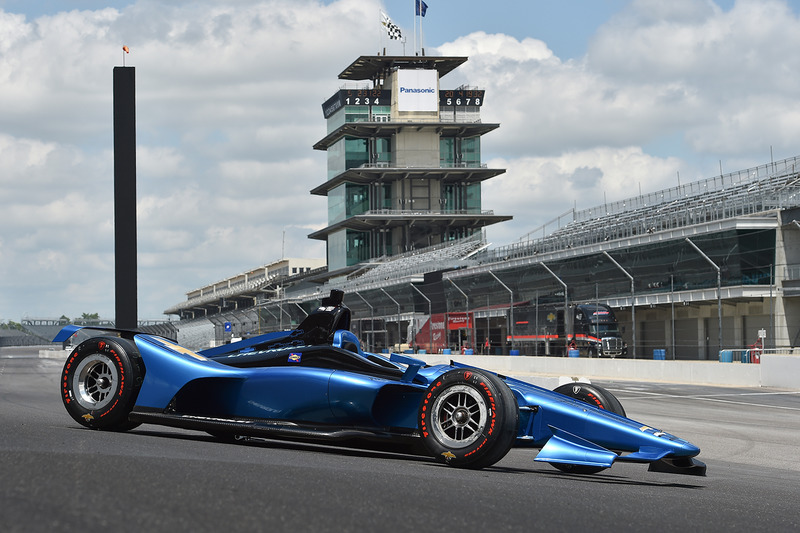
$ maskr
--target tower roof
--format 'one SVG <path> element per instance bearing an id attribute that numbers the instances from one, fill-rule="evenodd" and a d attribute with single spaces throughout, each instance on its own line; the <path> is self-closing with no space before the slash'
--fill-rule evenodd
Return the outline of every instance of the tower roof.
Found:
<path id="1" fill-rule="evenodd" d="M 483 181 L 504 173 L 505 169 L 492 169 L 485 166 L 475 167 L 437 167 L 431 168 L 419 167 L 392 168 L 388 166 L 365 166 L 348 169 L 311 190 L 311 194 L 323 196 L 327 196 L 328 192 L 344 183 L 349 183 L 365 185 L 376 183 L 387 183 L 407 179 L 431 179 L 438 180 L 442 183 L 462 182 L 467 183 L 474 183 Z"/>
<path id="2" fill-rule="evenodd" d="M 438 71 L 440 78 L 444 76 L 467 61 L 468 57 L 407 56 L 361 56 L 338 75 L 339 79 L 350 80 L 374 80 L 380 77 L 383 73 L 397 68 L 420 69 L 434 69 Z"/>
<path id="3" fill-rule="evenodd" d="M 350 229 L 358 231 L 367 231 L 381 229 L 389 229 L 399 227 L 409 227 L 413 225 L 425 225 L 443 233 L 448 229 L 463 227 L 472 228 L 477 228 L 513 219 L 511 215 L 496 215 L 492 210 L 472 211 L 447 211 L 425 210 L 421 211 L 405 210 L 375 210 L 352 216 L 308 235 L 309 239 L 326 240 L 330 234 L 342 229 Z"/>
<path id="4" fill-rule="evenodd" d="M 403 122 L 348 122 L 333 131 L 313 146 L 314 150 L 326 150 L 332 145 L 341 139 L 348 136 L 357 137 L 383 136 L 388 137 L 396 134 L 405 128 L 412 128 L 418 130 L 429 129 L 436 130 L 442 137 L 463 136 L 481 136 L 498 128 L 499 123 L 467 122 L 436 122 L 410 121 Z"/>

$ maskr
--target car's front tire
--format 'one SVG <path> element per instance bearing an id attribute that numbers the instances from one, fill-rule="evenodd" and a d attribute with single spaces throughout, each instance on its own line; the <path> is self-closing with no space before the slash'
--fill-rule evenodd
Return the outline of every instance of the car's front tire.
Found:
<path id="1" fill-rule="evenodd" d="M 88 428 L 115 431 L 126 431 L 140 425 L 127 419 L 136 401 L 144 373 L 144 366 L 135 344 L 130 340 L 111 337 L 98 337 L 84 341 L 71 352 L 62 370 L 61 383 L 61 396 L 66 409 L 75 421 Z"/>
<path id="2" fill-rule="evenodd" d="M 517 435 L 519 419 L 519 409 L 513 393 L 499 376 L 476 369 L 455 369 L 443 374 L 430 385 L 421 403 L 418 414 L 418 424 L 425 448 L 436 458 L 453 466 L 477 469 L 492 465 L 504 457 L 512 445 Z"/>
<path id="3" fill-rule="evenodd" d="M 616 397 L 610 392 L 599 386 L 581 382 L 574 382 L 565 384 L 558 387 L 553 391 L 624 417 L 626 414 L 622 405 Z M 559 463 L 549 463 L 554 467 L 564 472 L 578 474 L 593 474 L 605 470 L 605 467 L 600 467 Z"/>
<path id="4" fill-rule="evenodd" d="M 602 387 L 588 383 L 578 382 L 562 384 L 553 391 L 581 401 L 616 414 L 625 417 L 626 413 L 622 405 L 616 397 L 610 392 Z"/>

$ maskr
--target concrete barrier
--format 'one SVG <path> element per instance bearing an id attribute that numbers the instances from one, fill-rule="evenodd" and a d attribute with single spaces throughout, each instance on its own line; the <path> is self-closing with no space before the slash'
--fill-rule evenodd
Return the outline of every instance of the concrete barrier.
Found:
<path id="1" fill-rule="evenodd" d="M 800 356 L 796 355 L 792 355 L 770 354 L 764 353 L 760 355 L 760 364 L 742 365 L 761 367 L 761 386 L 792 389 L 800 389 Z"/>
<path id="2" fill-rule="evenodd" d="M 38 358 L 43 359 L 59 359 L 65 361 L 68 356 L 71 352 L 71 349 L 66 350 L 58 349 L 39 349 L 38 354 Z"/>
<path id="3" fill-rule="evenodd" d="M 723 363 L 716 361 L 674 361 L 639 359 L 616 359 L 549 357 L 477 356 L 452 356 L 425 355 L 424 360 L 430 364 L 446 364 L 453 360 L 512 376 L 557 376 L 584 377 L 600 380 L 628 380 L 650 382 L 664 382 L 714 385 L 718 386 L 769 387 L 796 389 L 800 390 L 800 356 L 765 355 L 761 356 L 761 364 Z"/>

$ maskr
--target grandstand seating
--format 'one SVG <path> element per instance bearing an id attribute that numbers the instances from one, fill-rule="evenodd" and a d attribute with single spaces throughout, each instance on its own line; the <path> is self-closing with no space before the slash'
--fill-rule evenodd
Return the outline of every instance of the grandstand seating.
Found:
<path id="1" fill-rule="evenodd" d="M 32 346 L 45 344 L 40 337 L 15 329 L 0 329 L 0 347 L 11 346 Z"/>
<path id="2" fill-rule="evenodd" d="M 191 349 L 198 350 L 210 347 L 215 338 L 215 326 L 213 322 L 207 318 L 203 318 L 181 321 L 180 326 L 177 331 L 176 339 L 181 345 Z"/>
<path id="3" fill-rule="evenodd" d="M 49 344 L 55 336 L 67 323 L 67 321 L 43 319 L 23 319 L 21 323 L 27 333 L 37 339 L 39 344 Z"/>
<path id="4" fill-rule="evenodd" d="M 273 280 L 281 275 L 279 272 L 273 274 L 256 276 L 247 280 L 232 284 L 228 287 L 213 292 L 205 293 L 195 297 L 190 298 L 181 304 L 181 307 L 189 308 L 194 306 L 198 307 L 218 301 L 223 298 L 230 298 L 239 295 L 259 290 L 268 286 Z M 175 310 L 171 309 L 166 312 L 172 312 Z"/>
<path id="5" fill-rule="evenodd" d="M 502 261 L 558 251 L 709 222 L 762 213 L 774 209 L 797 206 L 800 202 L 800 159 L 796 157 L 777 162 L 692 183 L 579 211 L 573 211 L 573 220 L 539 239 L 531 236 L 545 233 L 538 229 L 530 232 L 515 243 L 481 253 L 479 259 L 481 263 Z"/>
<path id="6" fill-rule="evenodd" d="M 470 237 L 417 250 L 375 260 L 343 281 L 329 281 L 325 286 L 324 294 L 331 289 L 339 289 L 350 292 L 394 284 L 401 279 L 449 268 L 462 268 L 476 263 L 468 258 L 486 245 L 484 234 L 480 233 Z M 287 293 L 293 299 L 302 300 L 318 294 L 318 289 Z"/>
<path id="7" fill-rule="evenodd" d="M 176 340 L 178 336 L 178 328 L 174 322 L 160 322 L 162 323 L 149 324 L 138 328 L 143 332 L 163 337 L 169 339 Z"/>

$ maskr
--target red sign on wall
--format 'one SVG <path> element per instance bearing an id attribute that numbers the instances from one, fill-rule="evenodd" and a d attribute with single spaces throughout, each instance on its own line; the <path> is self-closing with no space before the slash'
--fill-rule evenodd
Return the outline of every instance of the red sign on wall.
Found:
<path id="1" fill-rule="evenodd" d="M 448 330 L 455 330 L 465 328 L 472 328 L 471 319 L 471 315 L 468 313 L 448 313 Z"/>

